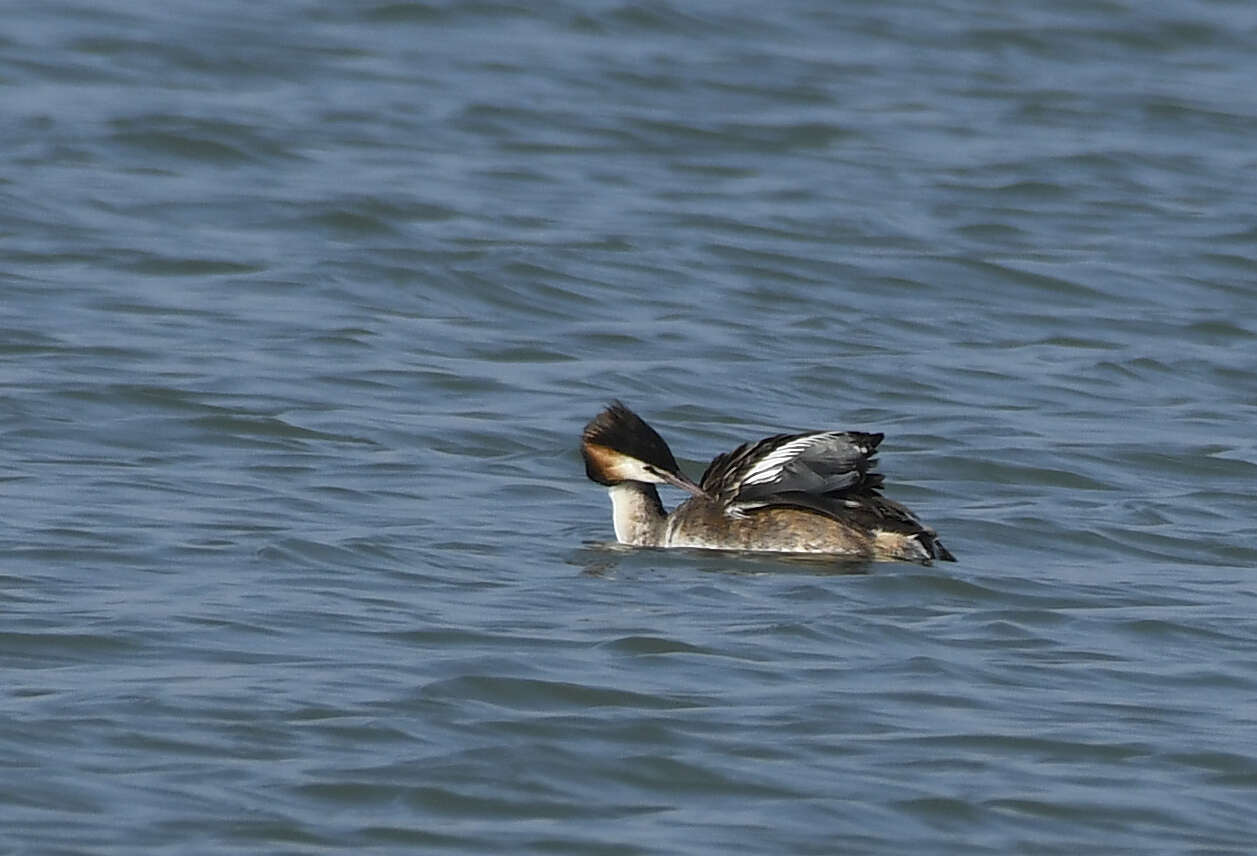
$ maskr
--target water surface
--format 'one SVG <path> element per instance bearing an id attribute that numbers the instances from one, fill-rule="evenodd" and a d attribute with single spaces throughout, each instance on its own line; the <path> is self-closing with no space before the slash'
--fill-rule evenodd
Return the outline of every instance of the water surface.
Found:
<path id="1" fill-rule="evenodd" d="M 1252 852 L 1257 772 L 1256 502 L 1257 310 L 1255 11 L 1232 2 L 1062 4 L 896 3 L 363 3 L 327 8 L 289 3 L 30 3 L 9 10 L 0 49 L 6 120 L 0 130 L 0 467 L 5 525 L 0 532 L 0 818 L 12 853 L 529 852 L 551 854 Z M 939 529 L 958 564 L 812 564 L 770 557 L 615 549 L 605 492 L 585 480 L 575 444 L 580 428 L 611 397 L 623 398 L 661 431 L 692 476 L 717 452 L 770 432 L 832 427 L 886 431 L 881 457 L 890 492 Z"/>

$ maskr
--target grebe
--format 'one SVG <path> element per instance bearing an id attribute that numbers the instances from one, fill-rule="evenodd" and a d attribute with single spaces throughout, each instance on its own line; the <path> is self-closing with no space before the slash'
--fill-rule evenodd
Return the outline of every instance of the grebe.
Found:
<path id="1" fill-rule="evenodd" d="M 830 554 L 861 559 L 896 559 L 920 562 L 956 560 L 934 533 L 906 508 L 880 495 L 884 477 L 870 469 L 883 434 L 848 431 L 825 431 L 774 435 L 714 457 L 697 484 L 682 473 L 666 442 L 652 427 L 619 401 L 614 401 L 583 429 L 581 449 L 589 479 L 609 487 L 617 541 L 630 545 Z M 693 496 L 667 515 L 654 485 L 666 483 L 686 490 Z"/>

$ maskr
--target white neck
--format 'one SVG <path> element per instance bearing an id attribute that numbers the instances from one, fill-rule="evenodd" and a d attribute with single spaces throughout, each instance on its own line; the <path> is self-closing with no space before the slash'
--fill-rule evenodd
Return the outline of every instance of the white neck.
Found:
<path id="1" fill-rule="evenodd" d="M 666 516 L 656 488 L 651 484 L 634 481 L 626 481 L 609 487 L 613 510 L 613 522 L 617 539 L 621 543 L 643 546 L 663 546 Z"/>

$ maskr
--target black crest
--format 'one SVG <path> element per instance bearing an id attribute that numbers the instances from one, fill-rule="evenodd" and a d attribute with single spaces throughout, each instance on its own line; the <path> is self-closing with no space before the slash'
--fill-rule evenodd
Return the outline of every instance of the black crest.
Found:
<path id="1" fill-rule="evenodd" d="M 667 444 L 660 435 L 636 414 L 616 399 L 583 429 L 582 444 L 602 446 L 672 473 L 679 472 L 679 467 Z"/>

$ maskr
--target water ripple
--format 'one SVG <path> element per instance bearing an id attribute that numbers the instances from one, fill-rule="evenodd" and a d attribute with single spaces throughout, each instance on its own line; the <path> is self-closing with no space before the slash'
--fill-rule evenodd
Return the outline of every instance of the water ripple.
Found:
<path id="1" fill-rule="evenodd" d="M 155 4 L 28 4 L 7 14 L 0 55 L 10 120 L 0 130 L 0 227 L 7 278 L 0 334 L 0 478 L 5 490 L 0 756 L 11 774 L 0 787 L 6 842 L 29 852 L 413 850 L 540 853 L 1046 853 L 1252 850 L 1254 665 L 1254 357 L 1251 37 L 1257 18 L 1245 5 L 967 6 L 558 3 L 377 2 L 312 9 L 288 2 L 171 9 Z M 716 453 L 775 431 L 838 428 L 882 431 L 887 490 L 937 527 L 961 561 L 936 567 L 616 547 L 605 493 L 583 478 L 578 428 L 613 396 L 648 416 L 692 476 Z"/>

